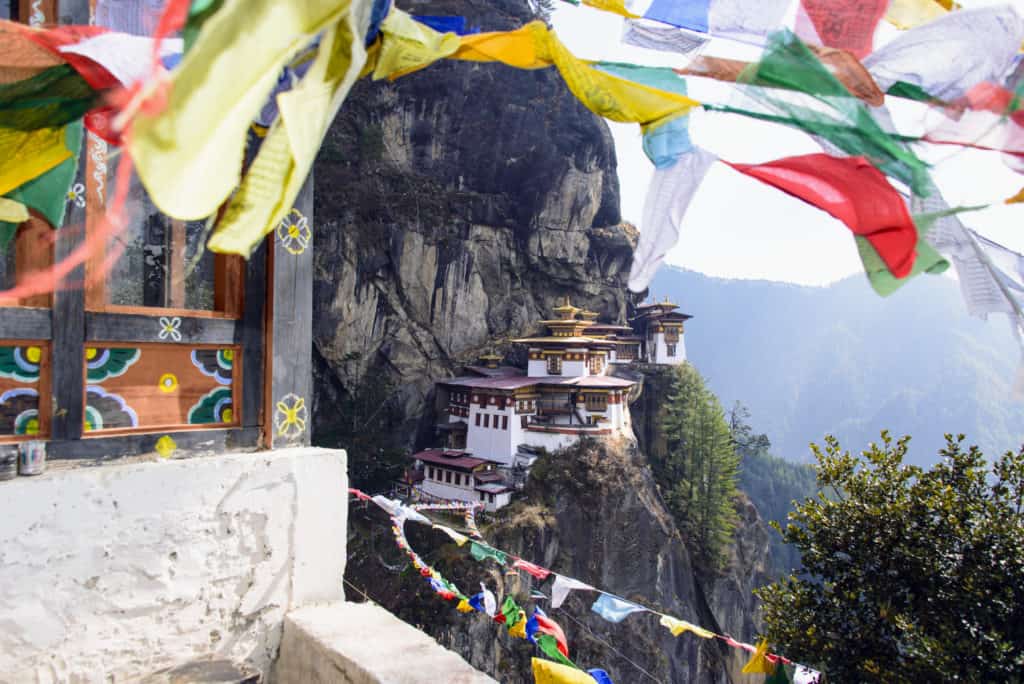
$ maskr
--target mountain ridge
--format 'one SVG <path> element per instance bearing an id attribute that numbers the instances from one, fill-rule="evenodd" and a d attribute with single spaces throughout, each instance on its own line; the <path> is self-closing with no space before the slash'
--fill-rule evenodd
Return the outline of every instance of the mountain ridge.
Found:
<path id="1" fill-rule="evenodd" d="M 1007 326 L 998 315 L 986 321 L 968 316 L 961 301 L 958 283 L 951 278 L 919 277 L 888 298 L 875 296 L 863 276 L 855 275 L 827 286 L 809 286 L 773 281 L 718 278 L 674 267 L 662 268 L 649 290 L 660 297 L 668 296 L 695 318 L 686 325 L 687 355 L 727 407 L 737 400 L 749 406 L 755 428 L 770 435 L 774 453 L 799 463 L 810 460 L 809 442 L 820 442 L 826 433 L 835 434 L 846 448 L 858 453 L 885 428 L 897 435 L 912 434 L 911 459 L 918 464 L 933 464 L 944 441 L 943 432 L 961 433 L 991 455 L 1019 446 L 1024 437 L 1024 403 L 1013 397 L 1012 384 L 1021 355 Z"/>

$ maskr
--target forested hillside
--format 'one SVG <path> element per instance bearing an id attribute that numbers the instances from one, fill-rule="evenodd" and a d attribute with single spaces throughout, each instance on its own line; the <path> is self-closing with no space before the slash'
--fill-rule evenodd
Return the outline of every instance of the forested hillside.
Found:
<path id="1" fill-rule="evenodd" d="M 945 432 L 961 432 L 991 455 L 1019 446 L 1024 439 L 1024 402 L 1012 396 L 1012 383 L 1021 354 L 1003 317 L 996 314 L 987 322 L 966 315 L 956 280 L 944 277 L 920 277 L 889 298 L 875 296 L 862 276 L 855 276 L 822 289 L 762 281 L 724 280 L 674 268 L 662 268 L 650 290 L 659 299 L 666 295 L 695 317 L 685 328 L 688 356 L 726 407 L 738 399 L 751 409 L 752 423 L 769 435 L 773 454 L 797 461 L 809 461 L 808 444 L 831 432 L 851 449 L 860 450 L 886 427 L 896 434 L 913 434 L 909 461 L 924 464 L 934 463 Z"/>

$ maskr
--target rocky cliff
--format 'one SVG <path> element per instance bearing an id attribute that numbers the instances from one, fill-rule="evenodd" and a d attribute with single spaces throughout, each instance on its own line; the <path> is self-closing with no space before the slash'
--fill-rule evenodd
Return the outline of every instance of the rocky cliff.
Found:
<path id="1" fill-rule="evenodd" d="M 763 581 L 768 538 L 755 509 L 745 501 L 738 502 L 740 521 L 727 567 L 719 573 L 695 568 L 682 537 L 662 503 L 644 456 L 631 441 L 614 444 L 587 442 L 539 461 L 523 496 L 482 525 L 483 536 L 494 546 L 687 621 L 749 641 L 757 635 L 756 606 L 751 591 Z M 434 594 L 395 547 L 383 515 L 373 508 L 352 513 L 349 540 L 348 581 L 404 619 L 421 627 L 468 659 L 473 665 L 504 682 L 531 682 L 529 659 L 535 650 L 523 641 L 510 638 L 503 627 L 475 613 L 464 616 Z M 616 682 L 695 682 L 743 684 L 759 680 L 739 672 L 748 657 L 716 640 L 701 640 L 688 633 L 673 638 L 653 614 L 635 614 L 619 624 L 608 623 L 589 610 L 594 594 L 575 591 L 561 608 L 548 613 L 565 629 L 573 659 L 582 666 L 605 668 Z M 493 563 L 477 563 L 442 534 L 411 523 L 406 526 L 414 548 L 466 593 L 476 592 L 482 580 L 500 597 L 513 594 L 521 605 L 528 606 L 530 591 L 539 584 L 525 573 L 501 573 Z M 364 598 L 350 588 L 347 593 L 351 601 Z M 540 589 L 549 591 L 550 578 Z"/>
<path id="2" fill-rule="evenodd" d="M 520 71 L 496 64 L 443 62 L 392 83 L 363 81 L 357 85 L 330 131 L 316 164 L 315 307 L 314 332 L 318 395 L 314 413 L 315 432 L 330 433 L 338 401 L 370 380 L 395 388 L 385 400 L 390 418 L 385 430 L 404 446 L 428 437 L 428 426 L 419 424 L 435 380 L 448 376 L 492 345 L 504 352 L 508 339 L 530 331 L 533 322 L 549 316 L 552 304 L 566 296 L 614 321 L 623 319 L 627 304 L 624 283 L 636 237 L 634 228 L 621 224 L 613 142 L 606 125 L 580 105 L 562 83 L 555 69 Z M 533 18 L 524 0 L 435 0 L 403 2 L 403 10 L 424 14 L 460 14 L 484 30 L 510 29 Z"/>

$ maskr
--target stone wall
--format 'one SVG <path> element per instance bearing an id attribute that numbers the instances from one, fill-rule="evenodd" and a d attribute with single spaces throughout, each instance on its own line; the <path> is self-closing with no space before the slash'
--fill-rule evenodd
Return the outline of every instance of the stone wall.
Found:
<path id="1" fill-rule="evenodd" d="M 265 672 L 276 655 L 285 613 L 301 606 L 341 599 L 346 547 L 347 480 L 345 452 L 316 449 L 290 450 L 54 471 L 41 476 L 0 483 L 5 515 L 0 530 L 0 682 L 98 682 L 133 680 L 164 668 L 206 657 L 227 658 Z"/>

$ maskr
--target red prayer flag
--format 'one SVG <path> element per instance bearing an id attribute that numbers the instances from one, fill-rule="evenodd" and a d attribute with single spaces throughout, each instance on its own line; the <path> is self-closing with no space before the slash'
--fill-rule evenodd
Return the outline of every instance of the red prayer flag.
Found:
<path id="1" fill-rule="evenodd" d="M 568 658 L 569 654 L 566 637 L 561 627 L 551 619 L 539 612 L 535 612 L 533 616 L 536 621 L 537 627 L 537 631 L 546 634 L 548 634 L 555 638 L 558 650 L 564 656 Z"/>
<path id="2" fill-rule="evenodd" d="M 520 559 L 516 559 L 513 565 L 513 568 L 521 569 L 540 581 L 542 581 L 550 575 L 550 571 L 527 561 Z"/>
<path id="3" fill-rule="evenodd" d="M 738 171 L 762 181 L 825 211 L 841 221 L 855 234 L 865 237 L 876 250 L 891 273 L 899 279 L 910 275 L 916 255 L 917 230 L 902 197 L 889 183 L 883 174 L 863 157 L 838 158 L 819 153 L 780 159 L 757 165 L 727 163 Z"/>
<path id="4" fill-rule="evenodd" d="M 873 51 L 873 37 L 878 24 L 887 11 L 891 0 L 801 0 L 800 10 L 810 22 L 822 45 L 847 50 L 859 58 L 864 58 Z M 801 30 L 801 18 L 798 18 L 798 34 L 805 40 L 811 38 L 810 31 Z"/>

